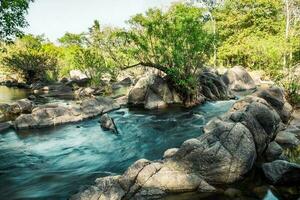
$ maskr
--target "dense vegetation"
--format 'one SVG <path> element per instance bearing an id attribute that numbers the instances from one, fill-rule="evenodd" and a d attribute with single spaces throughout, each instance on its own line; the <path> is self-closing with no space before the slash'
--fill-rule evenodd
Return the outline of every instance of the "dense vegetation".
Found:
<path id="1" fill-rule="evenodd" d="M 214 1 L 197 1 L 175 4 L 166 11 L 157 9 L 150 9 L 144 14 L 138 14 L 129 20 L 130 29 L 122 29 L 110 27 L 101 27 L 97 20 L 86 33 L 78 34 L 66 33 L 59 41 L 60 45 L 56 46 L 40 36 L 29 35 L 16 39 L 14 43 L 8 44 L 2 44 L 2 66 L 21 72 L 28 83 L 38 80 L 54 80 L 67 76 L 72 69 L 81 69 L 91 80 L 91 84 L 98 85 L 104 75 L 109 74 L 114 80 L 119 70 L 132 67 L 143 66 L 159 69 L 168 75 L 169 79 L 176 89 L 185 97 L 192 95 L 197 92 L 198 76 L 202 69 L 209 66 L 223 66 L 227 67 L 239 65 L 255 70 L 263 70 L 267 76 L 277 81 L 286 87 L 292 101 L 299 101 L 300 79 L 299 75 L 300 51 L 300 0 L 227 0 L 219 4 Z M 19 35 L 19 28 L 25 25 L 24 18 L 19 17 L 15 26 L 10 26 L 8 21 L 0 26 L 0 36 L 2 41 L 12 36 Z M 20 10 L 12 11 L 11 16 L 22 16 L 26 10 L 30 1 L 18 0 L 15 5 L 9 4 L 10 1 L 2 1 L 1 10 L 6 6 L 22 6 Z M 0 20 L 4 19 L 5 15 L 1 14 Z"/>

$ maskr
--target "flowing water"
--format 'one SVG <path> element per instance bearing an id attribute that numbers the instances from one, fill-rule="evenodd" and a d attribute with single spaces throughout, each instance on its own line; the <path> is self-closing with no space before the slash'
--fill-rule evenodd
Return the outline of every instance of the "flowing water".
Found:
<path id="1" fill-rule="evenodd" d="M 105 132 L 101 129 L 97 119 L 82 122 L 49 129 L 35 130 L 30 130 L 16 133 L 12 130 L 0 135 L 0 193 L 1 199 L 65 199 L 76 192 L 79 188 L 93 183 L 96 177 L 106 176 L 121 173 L 136 160 L 143 158 L 152 160 L 161 158 L 166 149 L 174 147 L 179 147 L 184 140 L 201 135 L 201 127 L 213 117 L 221 114 L 227 111 L 233 103 L 233 101 L 223 101 L 225 102 L 207 103 L 192 110 L 184 110 L 180 108 L 173 108 L 168 111 L 154 112 L 148 112 L 140 110 L 134 110 L 122 109 L 109 114 L 113 117 L 120 133 L 119 135 L 115 135 L 109 132 Z"/>
<path id="2" fill-rule="evenodd" d="M 93 184 L 95 178 L 123 173 L 133 162 L 141 158 L 144 158 L 152 160 L 161 158 L 165 150 L 169 148 L 178 147 L 186 140 L 201 135 L 203 125 L 207 123 L 210 119 L 225 112 L 230 108 L 234 101 L 219 101 L 221 102 L 207 103 L 191 110 L 187 110 L 180 108 L 173 108 L 166 111 L 156 112 L 152 112 L 140 110 L 130 110 L 126 108 L 115 111 L 109 114 L 114 119 L 120 134 L 116 136 L 110 132 L 106 132 L 101 129 L 97 119 L 90 120 L 75 124 L 71 124 L 54 128 L 37 130 L 29 130 L 16 133 L 12 130 L 0 134 L 0 199 L 6 200 L 21 199 L 48 199 L 55 200 L 66 199 L 75 193 L 89 185 Z"/>
<path id="3" fill-rule="evenodd" d="M 29 93 L 29 91 L 25 89 L 14 88 L 10 88 L 5 86 L 0 86 L 0 103 L 10 103 L 17 100 L 22 99 L 27 97 Z"/>

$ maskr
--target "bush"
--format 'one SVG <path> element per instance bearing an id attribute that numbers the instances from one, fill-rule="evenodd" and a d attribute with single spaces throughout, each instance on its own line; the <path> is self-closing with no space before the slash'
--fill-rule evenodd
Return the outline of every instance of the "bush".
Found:
<path id="1" fill-rule="evenodd" d="M 58 57 L 59 53 L 57 49 L 53 44 L 44 42 L 43 38 L 39 37 L 35 37 L 31 35 L 27 35 L 15 41 L 15 43 L 9 44 L 7 47 L 7 51 L 3 57 L 3 65 L 16 72 L 20 72 L 24 77 L 24 78 L 28 84 L 38 81 L 46 81 L 47 75 L 53 73 L 55 76 L 57 69 L 58 61 Z"/>

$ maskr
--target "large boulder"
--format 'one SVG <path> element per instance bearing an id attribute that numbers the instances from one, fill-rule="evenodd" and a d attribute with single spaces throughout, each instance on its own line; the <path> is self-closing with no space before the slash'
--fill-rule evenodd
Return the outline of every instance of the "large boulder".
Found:
<path id="1" fill-rule="evenodd" d="M 131 105 L 142 105 L 144 108 L 149 109 L 154 109 L 163 108 L 167 107 L 167 105 L 176 103 L 180 103 L 182 102 L 178 94 L 171 88 L 169 86 L 166 80 L 157 75 L 152 74 L 152 75 L 144 77 L 141 78 L 131 90 L 129 93 L 128 98 L 128 103 Z"/>
<path id="2" fill-rule="evenodd" d="M 300 184 L 300 165 L 286 161 L 281 160 L 277 160 L 270 163 L 266 163 L 262 165 L 262 168 L 265 176 L 270 183 L 276 185 L 295 185 Z"/>
<path id="3" fill-rule="evenodd" d="M 284 123 L 287 123 L 291 117 L 292 112 L 293 108 L 292 107 L 286 100 L 284 90 L 281 88 L 276 86 L 272 86 L 270 87 L 264 88 L 258 91 L 253 95 L 255 95 L 266 100 L 278 113 L 280 115 L 281 119 Z"/>
<path id="4" fill-rule="evenodd" d="M 38 106 L 32 110 L 32 114 L 23 114 L 16 119 L 14 123 L 15 128 L 17 129 L 36 128 L 40 128 L 59 125 L 72 122 L 76 122 L 91 118 L 118 108 L 120 107 L 112 99 L 100 97 L 98 98 L 86 99 L 79 104 L 59 105 L 61 104 L 49 104 Z"/>
<path id="5" fill-rule="evenodd" d="M 222 78 L 224 82 L 229 88 L 230 90 L 237 91 L 251 90 L 256 88 L 256 85 L 254 81 L 250 75 L 244 68 L 239 66 L 235 66 L 227 71 L 223 76 Z"/>
<path id="6" fill-rule="evenodd" d="M 229 91 L 227 86 L 223 81 L 221 76 L 211 71 L 205 70 L 207 71 L 202 72 L 199 77 L 199 80 L 201 88 L 200 90 L 204 97 L 205 97 L 210 100 L 225 100 L 231 98 L 232 96 Z"/>

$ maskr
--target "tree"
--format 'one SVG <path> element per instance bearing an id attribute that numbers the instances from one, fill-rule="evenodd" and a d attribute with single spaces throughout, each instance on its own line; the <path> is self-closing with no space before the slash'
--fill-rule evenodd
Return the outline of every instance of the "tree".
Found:
<path id="1" fill-rule="evenodd" d="M 267 72 L 275 75 L 282 66 L 282 60 L 284 53 L 284 48 L 285 44 L 283 36 L 284 30 L 284 25 L 283 2 L 280 0 L 226 0 L 224 5 L 219 7 L 214 13 L 216 17 L 218 28 L 218 33 L 220 40 L 220 45 L 218 49 L 219 54 L 218 59 L 224 65 L 242 65 L 254 69 L 264 69 L 268 68 Z"/>
<path id="2" fill-rule="evenodd" d="M 47 72 L 51 72 L 55 70 L 58 64 L 59 53 L 54 45 L 50 43 L 46 43 L 42 37 L 35 37 L 31 35 L 27 35 L 15 41 L 15 43 L 9 44 L 7 48 L 7 52 L 4 54 L 3 63 L 4 66 L 8 67 L 16 72 L 21 72 L 24 76 L 26 82 L 30 84 L 36 81 L 42 80 L 43 82 L 47 76 Z"/>
<path id="3" fill-rule="evenodd" d="M 80 70 L 86 74 L 90 79 L 92 85 L 97 85 L 101 83 L 102 77 L 105 73 L 109 73 L 110 68 L 111 67 L 106 64 L 105 59 L 99 50 L 92 48 L 83 48 L 76 52 L 76 55 L 74 59 L 74 60 L 76 68 Z"/>
<path id="4" fill-rule="evenodd" d="M 188 5 L 180 4 L 174 4 L 166 13 L 158 9 L 151 9 L 147 11 L 145 15 L 139 14 L 131 18 L 129 22 L 132 29 L 122 35 L 128 43 L 124 50 L 131 59 L 132 65 L 125 68 L 139 65 L 156 68 L 166 73 L 170 80 L 178 91 L 182 94 L 184 98 L 188 98 L 196 93 L 198 84 L 197 74 L 204 66 L 205 62 L 209 59 L 212 49 L 212 42 L 213 36 L 204 29 L 205 22 L 202 9 Z"/>
<path id="5" fill-rule="evenodd" d="M 0 3 L 0 40 L 9 40 L 15 37 L 16 36 L 20 36 L 22 33 L 21 28 L 27 27 L 27 23 L 24 16 L 26 14 L 29 7 L 30 2 L 33 2 L 33 0 L 1 0 Z"/>
<path id="6" fill-rule="evenodd" d="M 208 17 L 211 22 L 213 37 L 213 48 L 214 52 L 213 57 L 213 64 L 215 68 L 217 65 L 217 26 L 215 18 L 213 14 L 214 10 L 223 3 L 223 1 L 217 0 L 191 0 L 187 3 L 189 3 L 194 6 L 196 6 L 200 8 L 204 8 L 206 10 Z"/>
<path id="7" fill-rule="evenodd" d="M 81 33 L 82 34 L 75 34 L 66 32 L 64 36 L 58 39 L 58 40 L 61 45 L 65 47 L 76 46 L 84 46 L 86 42 L 86 39 L 85 34 Z"/>

